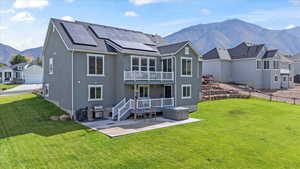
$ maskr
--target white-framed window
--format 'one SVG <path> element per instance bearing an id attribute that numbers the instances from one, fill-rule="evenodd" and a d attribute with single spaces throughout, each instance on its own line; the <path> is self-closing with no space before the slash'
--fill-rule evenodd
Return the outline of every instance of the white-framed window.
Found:
<path id="1" fill-rule="evenodd" d="M 156 71 L 156 58 L 150 57 L 134 56 L 132 56 L 131 59 L 131 71 Z"/>
<path id="2" fill-rule="evenodd" d="M 192 77 L 192 58 L 190 57 L 181 57 L 181 76 L 186 77 Z"/>
<path id="3" fill-rule="evenodd" d="M 270 67 L 269 61 L 264 61 L 264 69 L 269 69 Z"/>
<path id="4" fill-rule="evenodd" d="M 45 97 L 49 97 L 49 84 L 45 84 L 44 87 L 44 95 Z"/>
<path id="5" fill-rule="evenodd" d="M 54 69 L 53 71 L 54 68 L 53 65 L 53 58 L 49 58 L 49 74 L 53 74 Z"/>
<path id="6" fill-rule="evenodd" d="M 274 81 L 277 82 L 278 82 L 278 76 L 276 76 L 278 75 L 274 76 Z"/>
<path id="7" fill-rule="evenodd" d="M 191 96 L 192 90 L 192 85 L 190 84 L 186 84 L 181 86 L 182 99 L 190 99 L 193 97 Z"/>
<path id="8" fill-rule="evenodd" d="M 290 70 L 292 69 L 292 65 L 290 64 L 288 64 L 289 71 Z"/>
<path id="9" fill-rule="evenodd" d="M 163 58 L 162 61 L 162 68 L 163 72 L 172 72 L 173 70 L 172 71 L 173 67 L 172 58 Z"/>
<path id="10" fill-rule="evenodd" d="M 103 85 L 88 85 L 88 101 L 99 101 L 103 100 Z"/>
<path id="11" fill-rule="evenodd" d="M 185 55 L 189 55 L 190 51 L 190 49 L 187 45 L 185 48 Z"/>
<path id="12" fill-rule="evenodd" d="M 273 69 L 279 69 L 279 61 L 273 61 Z"/>
<path id="13" fill-rule="evenodd" d="M 257 60 L 257 65 L 256 63 L 257 69 L 262 69 L 262 61 L 261 60 Z"/>
<path id="14" fill-rule="evenodd" d="M 104 56 L 102 55 L 91 54 L 87 54 L 87 75 L 90 76 L 104 76 Z"/>
<path id="15" fill-rule="evenodd" d="M 150 86 L 148 85 L 139 85 L 139 96 L 138 94 L 139 98 L 149 98 L 150 96 Z"/>
<path id="16" fill-rule="evenodd" d="M 17 66 L 17 70 L 21 71 L 22 69 L 23 71 L 23 67 L 21 66 Z"/>

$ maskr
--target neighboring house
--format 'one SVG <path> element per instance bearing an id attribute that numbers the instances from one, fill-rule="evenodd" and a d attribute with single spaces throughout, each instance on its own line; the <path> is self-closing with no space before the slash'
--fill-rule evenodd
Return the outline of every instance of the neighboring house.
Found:
<path id="1" fill-rule="evenodd" d="M 195 107 L 199 99 L 200 92 L 202 63 L 201 57 L 193 48 L 190 42 L 184 42 L 173 44 L 169 44 L 159 36 L 147 34 L 140 32 L 76 21 L 72 22 L 64 21 L 56 19 L 51 19 L 48 28 L 47 36 L 45 41 L 43 55 L 44 71 L 44 95 L 46 99 L 56 104 L 72 115 L 78 110 L 85 107 L 102 106 L 107 114 L 111 114 L 113 119 L 126 119 L 134 108 L 141 110 L 153 108 L 161 109 L 181 106 L 190 107 Z"/>
<path id="2" fill-rule="evenodd" d="M 13 80 L 13 70 L 12 68 L 8 66 L 3 66 L 5 67 L 0 67 L 0 84 L 7 84 L 12 82 Z"/>
<path id="3" fill-rule="evenodd" d="M 262 44 L 258 45 L 244 42 L 233 48 L 227 49 L 215 48 L 203 55 L 203 74 L 208 74 L 213 75 L 216 81 L 223 82 L 229 82 L 241 84 L 245 84 L 258 89 L 277 89 L 294 87 L 294 70 L 293 66 L 294 62 L 290 59 L 279 53 L 278 50 L 268 50 L 266 46 Z"/>
<path id="4" fill-rule="evenodd" d="M 300 54 L 296 54 L 298 55 L 293 56 L 293 59 L 295 63 L 294 66 L 294 68 L 295 72 L 294 70 L 295 74 L 295 82 L 300 83 Z"/>
<path id="5" fill-rule="evenodd" d="M 11 66 L 1 67 L 0 70 L 0 83 L 7 83 L 5 84 L 12 83 L 24 83 L 28 84 L 35 83 L 42 83 L 42 75 L 43 75 L 42 71 L 42 67 L 40 66 L 28 63 L 20 63 Z"/>

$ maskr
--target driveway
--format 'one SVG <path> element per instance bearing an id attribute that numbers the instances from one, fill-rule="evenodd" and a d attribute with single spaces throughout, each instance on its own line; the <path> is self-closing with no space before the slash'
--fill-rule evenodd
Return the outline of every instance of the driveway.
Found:
<path id="1" fill-rule="evenodd" d="M 14 88 L 3 91 L 0 91 L 0 95 L 15 94 L 20 93 L 24 93 L 31 92 L 37 90 L 42 89 L 42 84 L 23 84 Z"/>

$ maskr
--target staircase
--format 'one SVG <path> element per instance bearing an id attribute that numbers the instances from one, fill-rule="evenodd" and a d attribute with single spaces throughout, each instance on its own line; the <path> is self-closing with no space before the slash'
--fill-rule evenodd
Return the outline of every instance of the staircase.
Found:
<path id="1" fill-rule="evenodd" d="M 214 100 L 218 100 L 230 98 L 248 98 L 248 95 L 246 95 L 242 94 L 235 90 L 230 90 L 221 88 L 219 84 L 217 83 L 207 83 L 209 84 L 202 85 L 202 92 L 203 96 L 202 99 L 203 101 Z"/>
<path id="2" fill-rule="evenodd" d="M 112 113 L 112 119 L 115 120 L 119 120 L 117 121 L 123 120 L 129 117 L 131 113 L 131 110 L 135 109 L 134 108 L 135 103 L 133 99 L 129 99 L 126 103 L 126 98 L 123 99 L 123 100 L 118 103 L 114 108 L 113 106 Z"/>

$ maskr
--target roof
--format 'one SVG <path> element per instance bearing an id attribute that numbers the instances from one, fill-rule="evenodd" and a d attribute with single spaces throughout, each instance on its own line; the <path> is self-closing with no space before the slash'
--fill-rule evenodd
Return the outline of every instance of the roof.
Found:
<path id="1" fill-rule="evenodd" d="M 237 59 L 252 58 L 256 58 L 261 51 L 264 47 L 264 44 L 255 44 L 244 42 L 235 47 L 230 49 L 228 49 L 230 55 L 232 59 Z"/>
<path id="2" fill-rule="evenodd" d="M 176 43 L 160 46 L 158 46 L 157 49 L 159 50 L 160 54 L 164 55 L 167 54 L 171 54 L 175 53 L 182 48 L 187 44 L 191 42 L 187 41 L 184 41 L 182 42 Z"/>
<path id="3" fill-rule="evenodd" d="M 205 54 L 203 55 L 203 59 L 206 60 L 216 59 L 227 60 L 231 60 L 231 57 L 227 49 L 221 48 L 215 48 Z"/>
<path id="4" fill-rule="evenodd" d="M 84 22 L 78 21 L 72 22 L 56 19 L 51 19 L 51 21 L 65 43 L 66 47 L 70 50 L 87 51 L 92 51 L 102 53 L 118 53 L 116 52 L 132 54 L 149 55 L 161 55 L 156 47 L 167 44 L 167 41 L 158 35 L 146 34 L 142 32 L 124 29 L 107 26 Z M 76 33 L 79 31 L 81 33 Z"/>
<path id="5" fill-rule="evenodd" d="M 294 61 L 300 62 L 300 53 L 298 54 L 297 54 L 292 57 Z"/>
<path id="6" fill-rule="evenodd" d="M 276 49 L 272 50 L 267 50 L 264 55 L 263 58 L 270 58 L 275 57 L 278 52 L 278 50 Z"/>

